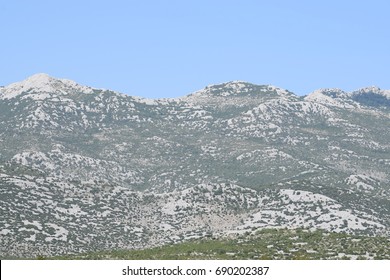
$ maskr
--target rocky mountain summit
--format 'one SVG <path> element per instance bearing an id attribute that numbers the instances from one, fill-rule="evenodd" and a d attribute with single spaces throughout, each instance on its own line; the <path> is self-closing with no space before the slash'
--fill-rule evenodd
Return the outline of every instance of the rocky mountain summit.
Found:
<path id="1" fill-rule="evenodd" d="M 237 81 L 211 86 L 181 98 L 169 99 L 146 99 L 80 85 L 70 80 L 53 78 L 45 74 L 37 74 L 23 81 L 0 88 L 0 255 L 11 257 L 33 257 L 39 255 L 54 255 L 108 249 L 128 248 L 133 249 L 174 243 L 194 238 L 234 235 L 260 228 L 318 228 L 330 231 L 366 235 L 390 236 L 390 92 L 373 86 L 348 93 L 338 89 L 320 89 L 306 96 L 299 96 L 278 87 Z"/>

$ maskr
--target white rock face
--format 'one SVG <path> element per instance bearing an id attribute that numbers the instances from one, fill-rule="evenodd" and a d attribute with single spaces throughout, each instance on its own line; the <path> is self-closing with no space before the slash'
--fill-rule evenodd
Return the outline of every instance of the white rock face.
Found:
<path id="1" fill-rule="evenodd" d="M 0 90 L 0 99 L 11 99 L 24 93 L 34 93 L 35 97 L 34 98 L 42 99 L 45 95 L 48 96 L 47 93 L 54 93 L 59 94 L 66 95 L 73 92 L 88 93 L 93 93 L 92 87 L 82 86 L 78 84 L 73 81 L 65 79 L 57 79 L 43 73 L 39 73 L 27 78 L 23 81 L 11 84 L 1 89 Z M 39 95 L 40 97 L 35 96 Z"/>

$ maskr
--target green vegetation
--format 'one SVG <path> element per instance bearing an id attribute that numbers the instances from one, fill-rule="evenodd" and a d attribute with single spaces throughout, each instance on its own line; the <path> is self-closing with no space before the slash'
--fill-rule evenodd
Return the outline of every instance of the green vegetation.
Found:
<path id="1" fill-rule="evenodd" d="M 167 245 L 150 249 L 138 250 L 123 250 L 92 252 L 79 255 L 71 255 L 55 257 L 54 259 L 131 259 L 135 260 L 146 259 L 166 260 L 179 259 L 183 260 L 190 259 L 237 259 L 241 260 L 250 259 L 285 259 L 289 260 L 304 259 L 390 259 L 390 239 L 385 237 L 378 237 L 358 236 L 336 233 L 332 233 L 321 230 L 312 231 L 304 229 L 289 230 L 285 229 L 264 229 L 255 232 L 237 235 L 221 239 L 209 239 L 195 240 L 173 245 Z"/>

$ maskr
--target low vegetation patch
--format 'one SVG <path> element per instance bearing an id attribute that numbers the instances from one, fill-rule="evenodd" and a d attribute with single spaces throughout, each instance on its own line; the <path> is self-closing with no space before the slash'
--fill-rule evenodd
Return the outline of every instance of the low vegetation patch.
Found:
<path id="1" fill-rule="evenodd" d="M 188 241 L 183 243 L 141 250 L 122 250 L 95 252 L 91 252 L 78 255 L 57 256 L 53 259 L 116 259 L 139 260 L 167 260 L 178 259 L 182 260 L 205 259 L 236 259 L 240 260 L 253 259 L 284 259 L 288 260 L 303 259 L 308 260 L 312 259 L 316 260 L 325 259 L 390 259 L 390 239 L 387 237 L 374 237 L 349 235 L 342 233 L 332 233 L 321 230 L 293 229 L 263 229 L 251 233 L 239 234 L 217 239 L 212 238 Z"/>

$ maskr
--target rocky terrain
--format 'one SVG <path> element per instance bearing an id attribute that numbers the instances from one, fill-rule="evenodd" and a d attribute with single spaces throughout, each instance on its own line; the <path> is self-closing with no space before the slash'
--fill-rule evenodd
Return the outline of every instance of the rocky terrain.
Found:
<path id="1" fill-rule="evenodd" d="M 210 86 L 182 98 L 154 100 L 134 97 L 111 91 L 83 86 L 69 80 L 52 78 L 44 74 L 37 74 L 23 81 L 0 88 L 0 257 L 25 257 L 46 256 L 112 249 L 139 249 L 204 237 L 217 237 L 264 228 L 300 228 L 323 229 L 331 232 L 390 237 L 390 91 L 370 87 L 351 92 L 344 92 L 339 89 L 320 89 L 306 96 L 298 96 L 286 90 L 271 85 L 256 85 L 239 81 Z"/>

